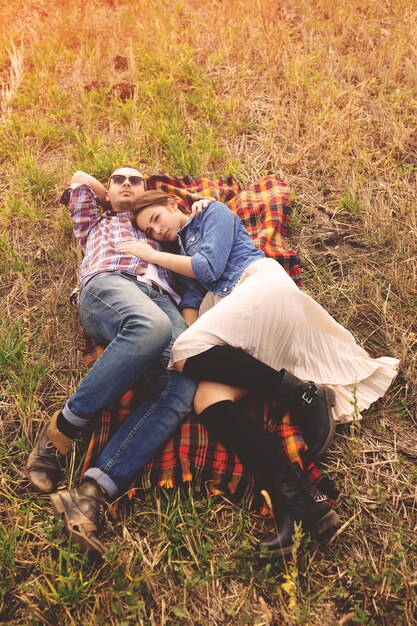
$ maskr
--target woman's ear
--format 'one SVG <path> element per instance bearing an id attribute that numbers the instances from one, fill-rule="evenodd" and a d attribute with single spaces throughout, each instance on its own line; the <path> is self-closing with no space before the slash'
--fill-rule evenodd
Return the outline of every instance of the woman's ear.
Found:
<path id="1" fill-rule="evenodd" d="M 178 209 L 178 205 L 177 202 L 174 197 L 169 197 L 167 201 L 167 205 L 170 210 L 176 210 Z"/>

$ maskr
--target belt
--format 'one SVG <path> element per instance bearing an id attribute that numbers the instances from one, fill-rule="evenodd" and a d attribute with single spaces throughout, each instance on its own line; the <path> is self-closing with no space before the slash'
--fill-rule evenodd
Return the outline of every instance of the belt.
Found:
<path id="1" fill-rule="evenodd" d="M 148 278 L 138 275 L 137 274 L 136 279 L 138 282 L 142 282 L 150 286 L 157 291 L 162 294 L 166 293 L 161 286 L 157 283 Z"/>
<path id="2" fill-rule="evenodd" d="M 146 284 L 151 287 L 157 291 L 161 294 L 170 295 L 165 292 L 165 291 L 159 284 L 148 278 L 141 275 L 134 275 L 127 272 L 120 272 L 124 275 L 132 280 L 135 280 L 142 283 Z"/>

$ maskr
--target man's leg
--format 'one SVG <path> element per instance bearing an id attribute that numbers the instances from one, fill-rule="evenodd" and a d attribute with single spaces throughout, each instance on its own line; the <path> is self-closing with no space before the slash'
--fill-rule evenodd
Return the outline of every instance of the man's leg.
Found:
<path id="1" fill-rule="evenodd" d="M 99 523 L 104 499 L 112 500 L 123 493 L 139 470 L 157 453 L 185 417 L 191 411 L 196 383 L 176 372 L 167 372 L 166 367 L 173 342 L 186 326 L 179 312 L 169 299 L 150 288 L 149 294 L 172 321 L 172 339 L 163 352 L 161 358 L 155 360 L 144 374 L 148 381 L 151 391 L 148 400 L 135 410 L 118 430 L 109 442 L 94 466 L 85 473 L 86 482 L 80 487 L 52 495 L 51 500 L 55 512 L 64 516 L 65 525 L 68 533 L 79 545 L 92 554 L 103 554 L 105 548 L 98 538 Z"/>
<path id="2" fill-rule="evenodd" d="M 93 278 L 82 291 L 80 302 L 80 314 L 83 325 L 87 332 L 100 343 L 107 346 L 103 353 L 83 379 L 76 391 L 68 400 L 63 410 L 64 417 L 76 427 L 83 428 L 91 424 L 103 407 L 120 397 L 138 378 L 151 363 L 166 349 L 172 338 L 172 324 L 170 318 L 149 295 L 149 287 L 142 283 L 133 281 L 119 274 L 110 274 L 102 273 Z"/>
<path id="3" fill-rule="evenodd" d="M 164 312 L 170 320 L 172 328 L 171 340 L 158 358 L 145 370 L 144 376 L 150 386 L 150 395 L 144 403 L 133 412 L 116 432 L 103 451 L 94 468 L 90 468 L 85 474 L 86 478 L 93 478 L 105 489 L 112 500 L 126 489 L 132 479 L 144 465 L 148 463 L 192 409 L 196 383 L 190 379 L 174 371 L 167 371 L 166 367 L 168 363 L 172 346 L 177 337 L 186 329 L 186 324 L 175 306 L 168 297 L 148 288 L 150 297 Z"/>
<path id="4" fill-rule="evenodd" d="M 157 358 L 170 342 L 172 334 L 172 325 L 169 317 L 149 296 L 147 286 L 114 273 L 102 273 L 93 278 L 81 292 L 80 313 L 84 327 L 96 340 L 108 347 L 84 378 L 61 412 L 57 412 L 49 422 L 43 426 L 27 463 L 29 479 L 40 492 L 49 493 L 53 492 L 61 475 L 57 451 L 63 454 L 68 452 L 78 431 L 92 424 L 103 407 L 115 400 L 130 387 L 150 364 Z"/>
<path id="5" fill-rule="evenodd" d="M 173 433 L 187 415 L 191 412 L 196 383 L 176 372 L 168 372 L 161 361 L 157 360 L 144 374 L 151 387 L 151 394 L 144 403 L 130 415 L 116 432 L 103 451 L 94 467 L 87 470 L 84 477 L 93 479 L 100 484 L 107 493 L 111 501 L 125 491 L 137 473 L 151 460 Z"/>

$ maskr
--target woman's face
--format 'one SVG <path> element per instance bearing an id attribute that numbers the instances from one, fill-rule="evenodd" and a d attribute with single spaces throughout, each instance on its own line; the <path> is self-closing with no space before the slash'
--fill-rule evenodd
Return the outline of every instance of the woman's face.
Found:
<path id="1" fill-rule="evenodd" d="M 136 217 L 136 224 L 138 228 L 157 241 L 177 241 L 177 231 L 184 225 L 184 215 L 176 207 L 171 204 L 155 205 L 143 209 Z"/>

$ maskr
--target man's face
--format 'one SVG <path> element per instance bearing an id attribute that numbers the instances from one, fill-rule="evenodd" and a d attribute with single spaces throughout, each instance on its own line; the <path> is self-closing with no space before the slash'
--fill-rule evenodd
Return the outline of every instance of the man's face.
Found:
<path id="1" fill-rule="evenodd" d="M 106 194 L 106 198 L 110 203 L 114 212 L 129 212 L 134 208 L 135 202 L 145 191 L 142 173 L 135 169 L 127 167 L 123 167 L 115 170 L 110 178 L 108 190 Z"/>

